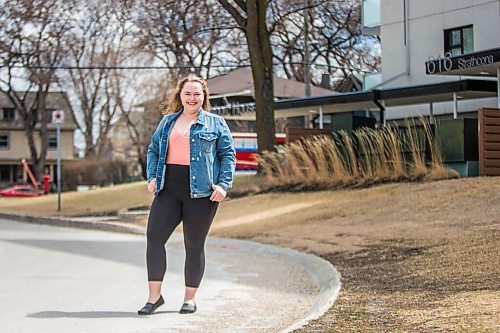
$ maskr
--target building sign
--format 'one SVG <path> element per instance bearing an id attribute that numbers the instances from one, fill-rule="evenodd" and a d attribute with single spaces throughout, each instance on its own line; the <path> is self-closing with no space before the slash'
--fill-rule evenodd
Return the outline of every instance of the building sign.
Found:
<path id="1" fill-rule="evenodd" d="M 251 113 L 255 112 L 255 103 L 241 103 L 235 102 L 237 103 L 232 103 L 227 105 L 219 106 L 215 106 L 211 108 L 211 112 L 222 116 L 229 115 L 241 115 L 245 113 Z"/>
<path id="2" fill-rule="evenodd" d="M 490 65 L 499 62 L 500 64 L 500 49 L 491 50 L 477 53 L 452 57 L 450 53 L 448 53 L 444 56 L 440 56 L 437 58 L 431 56 L 426 64 L 426 74 L 436 74 L 441 73 L 445 74 L 448 72 L 455 70 L 464 70 L 472 68 Z"/>

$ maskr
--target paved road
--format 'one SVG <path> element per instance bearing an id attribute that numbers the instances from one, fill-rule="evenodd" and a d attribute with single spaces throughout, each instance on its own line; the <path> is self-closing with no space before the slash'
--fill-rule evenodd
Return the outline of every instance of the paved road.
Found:
<path id="1" fill-rule="evenodd" d="M 181 234 L 175 234 L 167 246 L 168 260 L 168 270 L 163 293 L 166 303 L 155 316 L 138 317 L 135 312 L 143 305 L 147 295 L 146 273 L 144 264 L 145 241 L 143 236 L 27 224 L 0 219 L 0 332 L 191 332 L 276 332 L 301 320 L 317 303 L 318 288 L 311 275 L 304 267 L 286 259 L 283 255 L 271 253 L 247 246 L 239 246 L 237 241 L 210 240 L 207 246 L 207 269 L 197 298 L 199 311 L 193 315 L 181 315 L 177 312 L 183 300 L 183 269 L 184 253 Z"/>

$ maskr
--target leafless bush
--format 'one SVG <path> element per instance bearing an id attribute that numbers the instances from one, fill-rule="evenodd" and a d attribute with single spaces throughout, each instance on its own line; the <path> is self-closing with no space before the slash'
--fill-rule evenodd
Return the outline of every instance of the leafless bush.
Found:
<path id="1" fill-rule="evenodd" d="M 131 177 L 129 170 L 129 163 L 120 160 L 114 161 L 101 161 L 93 159 L 85 159 L 63 165 L 62 172 L 62 184 L 63 190 L 76 190 L 78 185 L 91 185 L 102 186 L 116 183 L 120 183 Z"/>
<path id="2" fill-rule="evenodd" d="M 384 182 L 410 181 L 424 179 L 439 179 L 457 177 L 456 173 L 444 166 L 439 148 L 435 142 L 432 129 L 425 119 L 421 119 L 417 122 L 409 120 L 403 128 L 386 127 L 376 130 L 368 128 L 359 129 L 351 135 L 344 131 L 332 134 L 332 137 L 321 136 L 309 138 L 286 145 L 279 152 L 267 152 L 260 157 L 259 163 L 262 173 L 266 177 L 268 186 L 273 187 L 322 188 L 356 186 Z"/>

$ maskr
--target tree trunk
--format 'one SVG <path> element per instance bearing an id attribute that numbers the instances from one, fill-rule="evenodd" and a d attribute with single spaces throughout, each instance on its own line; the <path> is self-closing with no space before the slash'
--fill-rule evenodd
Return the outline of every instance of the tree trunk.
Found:
<path id="1" fill-rule="evenodd" d="M 139 145 L 137 145 L 138 157 L 139 164 L 141 169 L 141 174 L 143 178 L 147 180 L 147 157 L 146 159 L 147 153 L 147 145 L 145 152 L 143 148 L 142 150 Z"/>
<path id="2" fill-rule="evenodd" d="M 247 3 L 247 23 L 246 36 L 251 63 L 252 72 L 254 81 L 256 112 L 256 127 L 259 152 L 275 150 L 275 129 L 274 106 L 274 89 L 272 59 L 272 52 L 269 33 L 267 29 L 266 20 L 266 16 L 267 0 L 249 0 Z"/>
<path id="3" fill-rule="evenodd" d="M 33 156 L 33 164 L 34 168 L 33 172 L 37 181 L 41 181 L 43 173 L 44 173 L 46 157 L 48 148 L 48 142 L 47 125 L 50 121 L 50 116 L 46 109 L 46 101 L 48 93 L 48 88 L 44 91 L 39 91 L 37 98 L 37 112 L 41 115 L 40 130 L 40 140 L 41 142 L 40 153 L 38 157 Z"/>

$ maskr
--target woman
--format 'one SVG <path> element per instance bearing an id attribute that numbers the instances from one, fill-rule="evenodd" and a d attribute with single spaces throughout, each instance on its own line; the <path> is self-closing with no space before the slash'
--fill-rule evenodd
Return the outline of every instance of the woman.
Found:
<path id="1" fill-rule="evenodd" d="M 167 101 L 165 114 L 153 135 L 147 152 L 147 166 L 148 190 L 155 195 L 150 212 L 147 230 L 147 249 L 146 253 L 148 277 L 149 297 L 145 306 L 137 312 L 141 315 L 151 314 L 165 302 L 161 294 L 162 283 L 166 269 L 166 259 L 165 244 L 182 219 L 186 254 L 185 267 L 185 298 L 179 313 L 192 313 L 197 310 L 195 296 L 203 275 L 205 266 L 204 244 L 211 224 L 220 202 L 224 199 L 232 184 L 236 161 L 232 136 L 226 123 L 222 117 L 209 113 L 210 108 L 207 85 L 203 79 L 193 76 L 189 76 L 180 80 L 173 95 Z"/>

